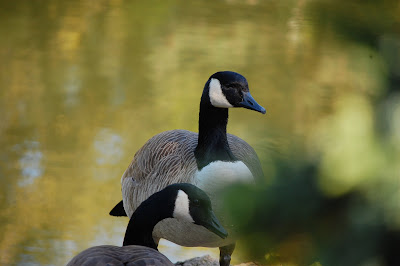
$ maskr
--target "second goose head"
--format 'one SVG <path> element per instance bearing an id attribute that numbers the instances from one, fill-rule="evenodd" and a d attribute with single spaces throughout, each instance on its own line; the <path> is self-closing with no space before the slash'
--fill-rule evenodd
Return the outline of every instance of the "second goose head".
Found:
<path id="1" fill-rule="evenodd" d="M 222 238 L 226 238 L 228 234 L 216 217 L 212 209 L 210 200 L 206 193 L 192 184 L 184 183 L 170 185 L 151 196 L 140 205 L 133 214 L 128 225 L 124 240 L 123 245 L 142 245 L 157 249 L 157 245 L 154 241 L 152 235 L 153 230 L 156 224 L 166 218 L 173 218 L 202 226 Z"/>
<path id="2" fill-rule="evenodd" d="M 168 186 L 178 190 L 175 202 L 175 205 L 173 213 L 173 217 L 178 219 L 182 219 L 204 227 L 215 234 L 222 238 L 226 238 L 228 234 L 222 226 L 212 210 L 211 203 L 210 199 L 204 191 L 200 189 L 193 185 L 189 184 L 182 183 Z"/>
<path id="3" fill-rule="evenodd" d="M 256 111 L 265 114 L 266 110 L 256 102 L 250 93 L 247 80 L 241 75 L 235 72 L 227 71 L 221 71 L 223 72 L 218 72 L 212 75 L 207 82 L 202 97 L 202 101 L 209 102 L 213 106 L 219 108 L 224 108 L 241 107 Z"/>

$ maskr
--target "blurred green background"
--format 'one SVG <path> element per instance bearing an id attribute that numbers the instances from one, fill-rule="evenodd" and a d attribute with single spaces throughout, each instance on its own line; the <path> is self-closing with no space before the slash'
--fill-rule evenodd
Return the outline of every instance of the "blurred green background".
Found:
<path id="1" fill-rule="evenodd" d="M 17 1 L 0 0 L 0 265 L 63 265 L 78 252 L 92 245 L 107 244 L 120 245 L 128 219 L 108 216 L 108 211 L 121 199 L 120 178 L 136 151 L 152 136 L 162 131 L 179 128 L 197 131 L 199 99 L 205 82 L 215 71 L 232 70 L 244 75 L 256 100 L 268 110 L 265 116 L 242 109 L 231 110 L 228 131 L 246 140 L 258 152 L 266 177 L 266 185 L 258 188 L 233 188 L 230 195 L 236 207 L 232 214 L 242 229 L 245 240 L 234 254 L 234 263 L 242 253 L 272 263 L 307 264 L 319 261 L 324 265 L 385 265 L 381 236 L 400 228 L 400 18 L 399 1 L 290 0 L 204 1 L 125 1 L 121 0 Z M 160 250 L 174 261 L 211 251 L 203 249 L 188 250 L 163 242 Z M 356 255 L 344 260 L 346 251 Z"/>

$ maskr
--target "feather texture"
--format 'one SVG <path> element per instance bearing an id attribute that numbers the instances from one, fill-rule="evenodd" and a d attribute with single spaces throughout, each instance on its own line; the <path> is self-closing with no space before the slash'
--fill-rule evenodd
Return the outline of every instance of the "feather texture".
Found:
<path id="1" fill-rule="evenodd" d="M 122 192 L 124 200 L 124 208 L 129 218 L 137 207 L 142 202 L 154 193 L 173 183 L 194 183 L 194 178 L 195 174 L 198 169 L 194 152 L 198 142 L 198 134 L 187 130 L 170 130 L 156 135 L 150 139 L 138 150 L 129 166 L 123 175 L 121 180 L 122 186 Z M 243 140 L 236 136 L 227 133 L 228 144 L 233 154 L 248 167 L 256 181 L 263 178 L 263 174 L 262 169 L 257 155 L 253 148 Z"/>
<path id="2" fill-rule="evenodd" d="M 80 253 L 69 262 L 66 266 L 80 266 L 113 265 L 142 266 L 146 265 L 161 266 L 165 265 L 170 266 L 174 265 L 168 258 L 156 250 L 148 247 L 133 245 L 120 247 L 108 245 L 101 246 L 98 246 L 87 249 Z"/>

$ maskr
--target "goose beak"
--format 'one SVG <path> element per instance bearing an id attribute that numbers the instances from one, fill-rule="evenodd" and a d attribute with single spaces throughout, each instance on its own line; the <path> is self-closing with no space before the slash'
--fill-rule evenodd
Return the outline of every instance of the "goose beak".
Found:
<path id="1" fill-rule="evenodd" d="M 243 101 L 238 105 L 241 107 L 256 111 L 261 112 L 259 113 L 265 114 L 266 112 L 265 108 L 259 105 L 254 99 L 250 93 L 251 92 L 243 92 Z"/>
<path id="2" fill-rule="evenodd" d="M 220 237 L 224 239 L 228 236 L 228 234 L 224 227 L 222 226 L 217 218 L 213 212 L 211 212 L 209 216 L 210 218 L 205 221 L 203 221 L 202 225 L 210 231 L 214 233 Z"/>

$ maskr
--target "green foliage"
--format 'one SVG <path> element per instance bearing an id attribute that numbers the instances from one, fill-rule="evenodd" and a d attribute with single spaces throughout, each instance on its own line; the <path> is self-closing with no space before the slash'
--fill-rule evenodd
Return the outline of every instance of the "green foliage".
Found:
<path id="1" fill-rule="evenodd" d="M 291 262 L 300 265 L 309 265 L 314 262 L 319 262 L 323 265 L 358 265 L 373 261 L 390 264 L 395 259 L 390 252 L 393 244 L 399 244 L 399 231 L 389 226 L 386 221 L 383 208 L 374 202 L 370 202 L 364 192 L 358 189 L 353 189 L 341 195 L 330 196 L 325 194 L 318 186 L 318 164 L 309 162 L 299 159 L 291 160 L 278 160 L 274 162 L 277 167 L 277 177 L 273 183 L 265 187 L 241 186 L 231 187 L 227 192 L 226 197 L 229 211 L 244 239 L 246 250 L 251 258 L 270 263 L 287 263 Z M 391 242 L 394 238 L 395 243 Z"/>

